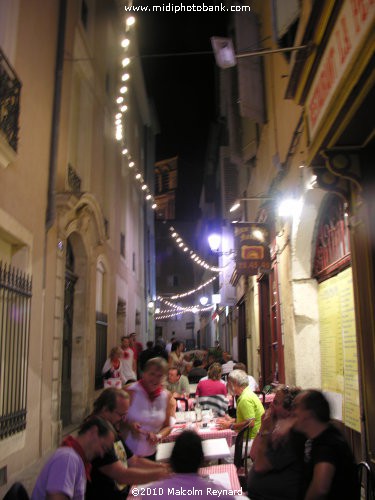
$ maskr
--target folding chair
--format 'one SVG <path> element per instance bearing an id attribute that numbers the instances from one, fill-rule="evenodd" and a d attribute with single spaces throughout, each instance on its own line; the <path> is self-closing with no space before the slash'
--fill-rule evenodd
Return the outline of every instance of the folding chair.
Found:
<path id="1" fill-rule="evenodd" d="M 19 482 L 15 482 L 11 487 L 5 495 L 3 499 L 4 500 L 30 500 L 27 492 L 24 486 Z"/>
<path id="2" fill-rule="evenodd" d="M 240 484 L 244 491 L 248 490 L 247 489 L 248 463 L 248 448 L 249 434 L 248 432 L 250 424 L 250 420 L 238 433 L 236 437 L 235 444 L 234 461 L 234 465 L 236 466 L 238 478 L 239 478 Z M 243 452 L 243 444 L 245 440 L 245 452 Z"/>
<path id="3" fill-rule="evenodd" d="M 255 390 L 254 392 L 260 399 L 263 405 L 264 406 L 265 406 L 266 396 L 265 392 L 259 390 Z"/>
<path id="4" fill-rule="evenodd" d="M 359 481 L 359 494 L 358 498 L 365 500 L 373 500 L 375 497 L 375 493 L 372 475 L 370 467 L 368 463 L 364 461 L 362 461 L 357 464 L 358 477 Z"/>

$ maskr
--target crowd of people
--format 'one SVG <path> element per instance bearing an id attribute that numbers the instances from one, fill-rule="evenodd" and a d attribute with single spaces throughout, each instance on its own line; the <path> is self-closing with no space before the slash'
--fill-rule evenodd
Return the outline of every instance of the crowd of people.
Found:
<path id="1" fill-rule="evenodd" d="M 247 373 L 245 364 L 235 362 L 229 354 L 221 351 L 217 344 L 213 350 L 204 352 L 184 353 L 184 344 L 173 337 L 166 345 L 160 338 L 154 343 L 150 341 L 144 350 L 135 333 L 121 338 L 121 345 L 112 348 L 102 370 L 105 387 L 93 404 L 92 412 L 82 424 L 76 436 L 68 436 L 46 463 L 36 481 L 31 500 L 87 499 L 92 500 L 106 499 L 125 500 L 132 485 L 140 485 L 152 482 L 155 487 L 165 486 L 164 492 L 171 486 L 195 485 L 204 491 L 208 480 L 199 476 L 198 469 L 203 463 L 202 445 L 199 435 L 191 430 L 183 432 L 177 439 L 169 464 L 156 462 L 157 445 L 171 432 L 179 399 L 191 400 L 191 383 L 195 389 L 194 405 L 213 410 L 219 429 L 231 429 L 237 433 L 243 430 L 251 464 L 246 487 L 248 497 L 252 500 L 308 500 L 327 499 L 354 500 L 359 498 L 355 462 L 345 438 L 331 422 L 329 404 L 321 391 L 281 385 L 276 388 L 273 401 L 267 411 L 255 391 L 259 388 L 256 379 Z M 233 444 L 228 461 L 233 461 L 235 449 Z M 218 492 L 224 489 L 219 485 L 215 485 Z"/>

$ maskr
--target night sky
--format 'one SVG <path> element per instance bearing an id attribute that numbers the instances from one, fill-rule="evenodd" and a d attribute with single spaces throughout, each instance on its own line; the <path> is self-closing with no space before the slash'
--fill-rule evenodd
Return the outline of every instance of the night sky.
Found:
<path id="1" fill-rule="evenodd" d="M 226 14 L 184 13 L 156 13 L 144 14 L 137 14 L 137 25 L 139 44 L 147 90 L 155 105 L 161 132 L 157 138 L 156 159 L 160 160 L 178 155 L 179 159 L 179 186 L 177 208 L 178 217 L 189 219 L 196 218 L 200 193 L 207 143 L 209 124 L 217 118 L 218 110 L 214 95 L 217 91 L 216 81 L 218 76 L 210 41 L 211 36 L 225 36 L 227 31 L 227 18 Z M 173 57 L 154 57 L 158 54 L 185 53 L 188 52 L 212 52 L 208 54 L 179 56 Z"/>

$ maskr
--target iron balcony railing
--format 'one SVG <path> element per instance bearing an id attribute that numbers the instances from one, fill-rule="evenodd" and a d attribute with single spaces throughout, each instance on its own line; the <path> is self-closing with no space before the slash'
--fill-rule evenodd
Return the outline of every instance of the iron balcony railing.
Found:
<path id="1" fill-rule="evenodd" d="M 15 434 L 26 428 L 28 367 L 30 320 L 32 288 L 32 280 L 22 272 L 10 266 L 4 265 L 0 260 L 0 440 Z"/>
<path id="2" fill-rule="evenodd" d="M 18 143 L 19 121 L 20 97 L 21 83 L 0 47 L 0 131 L 5 137 L 12 149 L 16 152 Z"/>

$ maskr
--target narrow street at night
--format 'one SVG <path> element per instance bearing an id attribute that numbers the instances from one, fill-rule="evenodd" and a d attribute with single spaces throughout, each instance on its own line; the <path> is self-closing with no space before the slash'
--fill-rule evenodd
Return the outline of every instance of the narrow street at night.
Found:
<path id="1" fill-rule="evenodd" d="M 126 500 L 187 497 L 262 500 L 375 500 L 375 202 L 374 85 L 375 3 L 370 0 L 219 0 L 154 3 L 148 0 L 0 0 L 0 498 L 7 500 Z"/>

